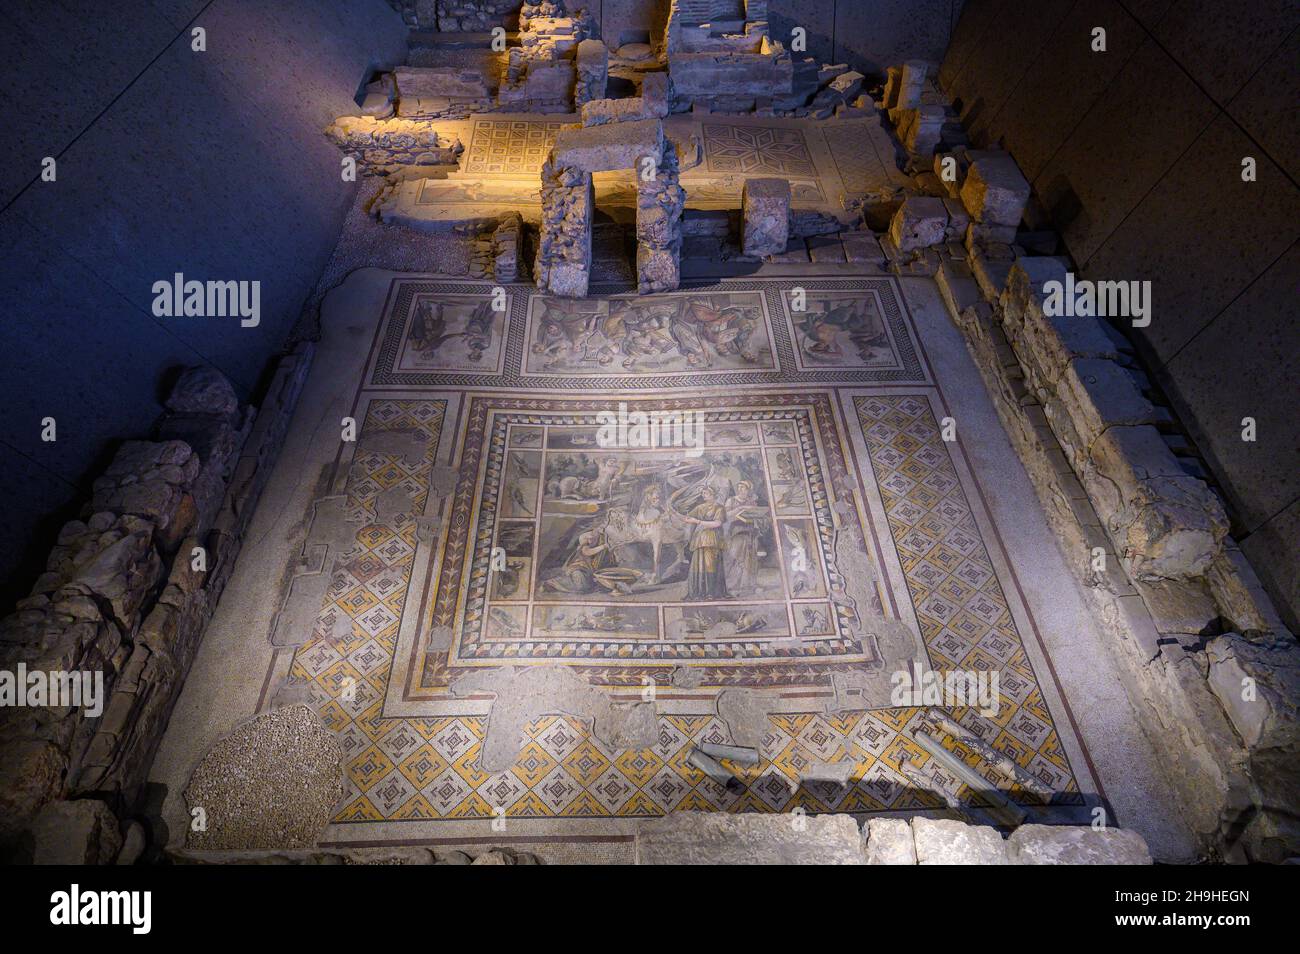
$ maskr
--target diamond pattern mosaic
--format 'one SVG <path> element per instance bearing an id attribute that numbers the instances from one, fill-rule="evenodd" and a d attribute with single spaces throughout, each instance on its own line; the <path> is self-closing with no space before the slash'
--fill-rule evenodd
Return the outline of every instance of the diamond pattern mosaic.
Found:
<path id="1" fill-rule="evenodd" d="M 377 522 L 374 502 L 386 488 L 401 484 L 422 510 L 431 464 L 436 458 L 445 409 L 440 400 L 380 400 L 369 403 L 362 436 L 380 430 L 421 429 L 430 436 L 425 462 L 414 465 L 400 457 L 364 453 L 353 462 L 347 486 L 348 505 L 358 523 L 355 546 L 339 564 L 313 639 L 295 652 L 291 672 L 309 683 L 325 722 L 338 734 L 345 753 L 347 794 L 335 822 L 513 818 L 566 819 L 652 816 L 686 810 L 864 812 L 942 807 L 938 795 L 917 788 L 905 773 L 920 771 L 937 791 L 963 792 L 960 782 L 926 755 L 909 734 L 921 711 L 910 707 L 831 713 L 812 711 L 770 715 L 762 749 L 769 756 L 751 768 L 734 767 L 743 784 L 729 791 L 687 762 L 693 743 L 731 741 L 726 728 L 714 714 L 660 714 L 655 745 L 639 750 L 617 750 L 598 739 L 580 719 L 554 714 L 527 723 L 515 763 L 506 772 L 486 773 L 477 766 L 487 723 L 481 716 L 385 717 L 384 706 L 418 536 L 416 522 L 408 513 Z M 952 715 L 1057 793 L 1055 803 L 1078 803 L 1078 788 L 963 486 L 924 394 L 857 397 L 854 406 L 909 593 L 934 668 L 998 669 L 1003 702 L 996 720 L 969 709 L 954 709 Z M 1029 805 L 1040 798 L 959 746 L 956 753 L 1016 801 Z M 847 784 L 799 781 L 810 764 L 852 762 Z M 349 621 L 351 635 L 339 638 L 339 618 Z"/>

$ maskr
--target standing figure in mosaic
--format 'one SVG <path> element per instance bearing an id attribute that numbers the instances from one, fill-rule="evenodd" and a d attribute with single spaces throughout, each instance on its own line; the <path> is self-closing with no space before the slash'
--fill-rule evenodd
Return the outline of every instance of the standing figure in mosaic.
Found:
<path id="1" fill-rule="evenodd" d="M 718 502 L 715 490 L 707 484 L 701 489 L 701 502 L 684 517 L 693 527 L 689 548 L 691 553 L 686 600 L 693 601 L 731 598 L 727 588 L 722 529 L 726 520 L 726 508 Z"/>
<path id="2" fill-rule="evenodd" d="M 725 532 L 726 536 L 726 557 L 725 580 L 728 591 L 735 595 L 746 595 L 753 592 L 757 586 L 759 539 L 762 528 L 761 520 L 764 512 L 759 506 L 752 482 L 746 479 L 738 482 L 734 493 L 724 504 L 726 516 Z"/>

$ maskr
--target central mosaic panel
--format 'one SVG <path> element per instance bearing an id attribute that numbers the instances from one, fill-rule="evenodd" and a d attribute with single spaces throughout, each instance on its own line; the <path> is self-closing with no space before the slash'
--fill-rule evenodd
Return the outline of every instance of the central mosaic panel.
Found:
<path id="1" fill-rule="evenodd" d="M 704 667 L 700 677 L 718 684 L 797 685 L 824 680 L 832 668 L 876 663 L 873 645 L 857 631 L 857 604 L 836 567 L 834 499 L 852 498 L 840 440 L 824 396 L 746 395 L 728 399 L 623 402 L 618 413 L 653 421 L 650 446 L 607 445 L 619 432 L 608 402 L 527 400 L 485 396 L 472 399 L 451 525 L 468 527 L 469 547 L 448 540 L 433 600 L 430 625 L 453 628 L 451 650 L 426 656 L 421 688 L 446 686 L 458 667 L 526 663 L 590 667 L 592 678 L 609 685 L 635 685 L 678 664 Z M 664 435 L 680 438 L 684 446 L 662 447 Z M 879 613 L 879 595 L 872 590 L 866 598 Z"/>

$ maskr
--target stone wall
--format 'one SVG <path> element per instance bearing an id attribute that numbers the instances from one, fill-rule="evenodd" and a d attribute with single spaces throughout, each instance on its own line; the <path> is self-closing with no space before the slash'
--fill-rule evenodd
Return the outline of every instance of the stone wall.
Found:
<path id="1" fill-rule="evenodd" d="M 444 137 L 427 122 L 395 118 L 379 119 L 368 117 L 345 116 L 337 119 L 325 130 L 325 134 L 343 153 L 356 161 L 358 173 L 364 175 L 389 175 L 404 166 L 456 165 L 464 148 L 457 137 Z"/>
<path id="2" fill-rule="evenodd" d="M 1300 651 L 1231 535 L 1222 501 L 1208 484 L 1187 440 L 1123 333 L 1102 318 L 1057 307 L 1073 295 L 1072 259 L 1056 254 L 1061 238 L 1044 223 L 1029 183 L 1010 153 L 961 145 L 935 155 L 933 145 L 908 150 L 917 174 L 918 189 L 932 193 L 906 197 L 881 244 L 895 264 L 937 273 L 940 290 L 968 342 L 1012 441 L 1025 462 L 1071 566 L 1085 585 L 1108 632 L 1137 713 L 1179 797 L 1179 808 L 1205 852 L 1233 860 L 1279 861 L 1300 849 L 1300 831 L 1292 808 L 1300 798 Z M 891 72 L 887 89 L 900 100 L 888 117 L 904 128 L 928 104 L 948 115 L 953 110 L 927 81 L 912 90 L 907 67 Z M 956 124 L 942 136 L 962 140 L 966 131 Z"/>
<path id="3" fill-rule="evenodd" d="M 1000 143 L 1016 158 L 1085 279 L 1151 280 L 1154 309 L 1150 326 L 1129 330 L 1150 372 L 1169 397 L 1223 489 L 1234 535 L 1259 570 L 1291 629 L 1300 624 L 1300 419 L 1294 412 L 1293 356 L 1300 345 L 1292 304 L 1300 262 L 1300 167 L 1290 106 L 1297 98 L 1300 10 L 1292 3 L 1077 4 L 1049 2 L 1014 8 L 988 0 L 969 0 L 939 74 L 977 145 Z M 1242 441 L 1242 420 L 1256 420 L 1258 440 Z M 1241 180 L 1244 157 L 1256 159 L 1256 181 Z M 1092 51 L 1092 30 L 1106 30 L 1107 51 Z"/>
<path id="4" fill-rule="evenodd" d="M 516 28 L 522 0 L 388 0 L 389 4 L 402 16 L 403 20 L 411 29 L 423 31 L 462 32 L 490 32 L 494 26 L 503 26 L 510 31 Z"/>
<path id="5" fill-rule="evenodd" d="M 311 362 L 313 346 L 305 342 L 278 362 L 259 410 L 241 405 L 229 380 L 205 366 L 186 370 L 172 391 L 151 440 L 123 442 L 78 518 L 65 524 L 40 578 L 12 615 L 0 622 L 0 670 L 48 673 L 103 673 L 103 713 L 93 717 L 84 706 L 46 704 L 0 708 L 0 855 L 20 860 L 52 852 L 60 858 L 77 846 L 91 854 L 66 860 L 112 861 L 96 855 L 108 844 L 120 845 L 115 818 L 137 809 L 148 768 L 209 620 L 233 568 L 247 526 L 277 456 Z"/>
<path id="6" fill-rule="evenodd" d="M 637 864 L 656 865 L 812 864 L 821 865 L 1008 865 L 1070 864 L 1147 865 L 1153 862 L 1142 836 L 1122 829 L 1024 824 L 1004 835 L 999 828 L 970 824 L 954 818 L 870 818 L 861 829 L 852 816 L 840 814 L 752 814 L 680 812 L 641 824 L 635 838 Z"/>
<path id="7" fill-rule="evenodd" d="M 1096 318 L 1055 316 L 1045 306 L 1048 281 L 1064 281 L 1065 265 L 1056 258 L 1006 254 L 996 242 L 969 242 L 973 272 L 986 300 L 961 307 L 949 271 L 940 279 L 1005 424 L 1064 543 L 1066 558 L 1088 588 L 1128 678 L 1129 693 L 1179 795 L 1180 809 L 1205 850 L 1230 859 L 1280 861 L 1300 848 L 1300 836 L 1289 808 L 1300 796 L 1300 778 L 1295 769 L 1300 751 L 1300 651 L 1230 536 L 1220 499 L 1176 458 L 1166 438 L 1173 419 L 1147 398 L 1133 353 Z"/>

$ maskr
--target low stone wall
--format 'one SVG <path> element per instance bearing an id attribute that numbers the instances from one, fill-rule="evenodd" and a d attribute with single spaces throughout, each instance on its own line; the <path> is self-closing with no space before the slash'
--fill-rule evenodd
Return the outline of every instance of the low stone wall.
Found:
<path id="1" fill-rule="evenodd" d="M 1077 434 L 1071 414 L 1060 404 L 1053 419 L 1027 383 L 1048 349 L 1039 352 L 1028 371 L 1018 355 L 1034 348 L 1025 334 L 1009 340 L 1000 309 L 982 302 L 965 308 L 957 318 L 1005 427 L 1027 469 L 1070 564 L 1081 581 L 1113 643 L 1135 709 L 1179 797 L 1179 809 L 1206 852 L 1230 860 L 1282 861 L 1300 851 L 1292 807 L 1300 800 L 1300 721 L 1295 708 L 1300 697 L 1300 653 L 1231 537 L 1222 537 L 1208 555 L 1202 548 L 1174 549 L 1179 567 L 1199 567 L 1201 575 L 1182 580 L 1139 579 L 1129 575 L 1155 565 L 1130 540 L 1145 544 L 1152 526 L 1169 533 L 1174 525 L 1137 521 L 1138 535 L 1130 539 L 1132 502 L 1155 507 L 1158 514 L 1185 513 L 1192 527 L 1203 526 L 1204 506 L 1168 511 L 1164 496 L 1141 484 L 1150 472 L 1140 455 L 1127 456 L 1128 439 L 1109 440 L 1100 467 L 1087 458 L 1078 472 L 1057 433 Z M 1210 489 L 1184 472 L 1167 474 L 1172 457 L 1150 424 L 1116 424 L 1117 431 L 1143 431 L 1146 456 L 1165 460 L 1155 471 L 1214 512 Z M 1086 486 L 1101 481 L 1107 490 L 1095 504 Z M 1056 390 L 1043 388 L 1043 398 L 1056 402 Z M 1209 545 L 1203 530 L 1194 530 L 1196 538 Z M 1112 521 L 1103 516 L 1114 504 Z"/>
<path id="2" fill-rule="evenodd" d="M 464 147 L 457 137 L 444 137 L 428 122 L 398 118 L 378 119 L 367 116 L 348 116 L 338 118 L 325 131 L 325 135 L 356 162 L 360 173 L 366 175 L 388 175 L 408 165 L 430 166 L 456 164 Z"/>
<path id="3" fill-rule="evenodd" d="M 1202 477 L 1204 470 L 1118 328 L 1097 317 L 1064 313 L 1056 304 L 1071 298 L 1071 261 L 1053 254 L 1063 245 L 1044 220 L 1014 159 L 1002 150 L 975 150 L 956 141 L 947 151 L 908 151 L 919 191 L 901 204 L 881 245 L 898 273 L 936 274 L 941 293 L 964 334 L 1007 432 L 1025 464 L 1069 563 L 1083 584 L 1112 643 L 1135 710 L 1178 796 L 1178 808 L 1207 855 L 1233 860 L 1279 861 L 1300 852 L 1300 829 L 1294 810 L 1300 799 L 1300 652 L 1230 535 L 1223 503 Z M 924 107 L 944 104 L 943 95 L 928 85 L 923 63 L 891 70 L 885 93 L 896 133 Z M 961 128 L 943 134 L 964 141 Z"/>
<path id="4" fill-rule="evenodd" d="M 516 29 L 522 0 L 388 0 L 389 4 L 400 13 L 408 26 L 416 30 L 450 32 L 490 32 L 493 27 L 502 26 L 509 30 Z"/>
<path id="5" fill-rule="evenodd" d="M 108 846 L 123 844 L 115 825 L 116 812 L 128 813 L 139 799 L 152 758 L 211 615 L 232 570 L 249 520 L 283 442 L 291 413 L 311 362 L 313 346 L 305 342 L 279 362 L 260 410 L 239 407 L 229 381 L 207 367 L 184 372 L 168 399 L 153 441 L 126 441 L 95 486 L 81 518 L 64 525 L 44 573 L 14 613 L 0 622 L 0 669 L 47 673 L 103 673 L 103 714 L 92 718 L 81 705 L 32 705 L 0 709 L 0 851 L 16 860 L 84 854 L 84 860 L 107 861 Z"/>
<path id="6" fill-rule="evenodd" d="M 637 864 L 709 864 L 962 865 L 1095 864 L 1150 865 L 1152 860 L 1144 840 L 1135 832 L 1113 828 L 1024 824 L 1005 835 L 997 828 L 973 825 L 954 819 L 884 817 L 869 819 L 861 829 L 850 815 L 754 814 L 681 812 L 641 825 L 636 836 Z"/>

